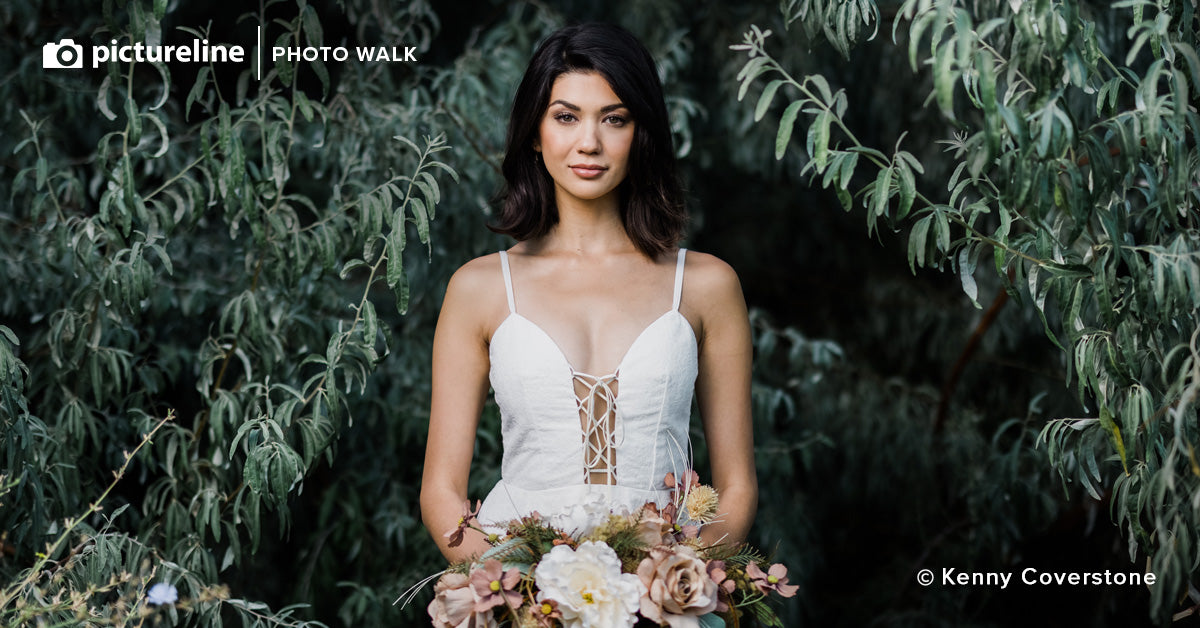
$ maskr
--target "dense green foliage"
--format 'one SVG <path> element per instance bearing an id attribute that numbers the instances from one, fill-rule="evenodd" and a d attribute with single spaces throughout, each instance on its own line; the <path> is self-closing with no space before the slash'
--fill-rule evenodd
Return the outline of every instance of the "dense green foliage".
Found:
<path id="1" fill-rule="evenodd" d="M 5 468 L 14 485 L 1 524 L 20 564 L 30 560 L 61 521 L 84 510 L 126 450 L 172 409 L 177 412 L 133 462 L 135 469 L 102 509 L 115 514 L 87 520 L 84 537 L 50 557 L 75 579 L 51 585 L 81 592 L 117 573 L 137 575 L 115 591 L 135 602 L 152 577 L 176 583 L 183 599 L 226 597 L 210 590 L 222 573 L 265 551 L 263 537 L 310 536 L 345 544 L 351 555 L 333 558 L 311 545 L 297 557 L 298 591 L 309 590 L 326 562 L 373 554 L 353 539 L 402 540 L 416 518 L 406 486 L 344 486 L 352 477 L 322 478 L 318 469 L 335 459 L 338 437 L 370 405 L 385 407 L 399 395 L 367 380 L 405 331 L 381 324 L 376 308 L 403 311 L 411 302 L 404 258 L 427 259 L 431 253 L 430 222 L 456 172 L 442 160 L 448 146 L 431 121 L 430 97 L 415 71 L 369 65 L 333 79 L 326 64 L 278 62 L 255 84 L 251 70 L 210 63 L 184 79 L 162 63 L 112 63 L 94 76 L 43 77 L 36 55 L 26 55 L 6 96 L 22 106 L 5 147 L 22 162 L 3 192 L 12 207 L 4 213 L 5 319 Z M 75 25 L 84 33 L 98 28 L 128 41 L 168 41 L 166 3 L 106 5 L 103 17 Z M 280 43 L 322 45 L 323 28 L 313 6 L 301 4 L 247 15 L 258 23 L 272 22 Z M 370 16 L 379 36 L 418 42 L 437 23 L 426 7 L 414 5 L 409 13 Z M 397 502 L 403 517 L 375 520 L 375 503 L 325 501 L 307 510 L 288 506 L 304 489 Z M 257 618 L 258 606 L 235 597 L 193 606 L 194 621 L 207 624 L 230 610 Z M 83 601 L 116 623 L 124 609 L 96 592 Z M 416 371 L 420 353 L 412 350 L 389 362 Z M 28 614 L 18 608 L 5 622 L 24 626 Z M 391 98 L 399 90 L 410 96 L 403 104 Z M 74 613 L 73 603 L 50 617 Z"/>
<path id="2" fill-rule="evenodd" d="M 1152 590 L 1155 617 L 1169 617 L 1195 577 L 1198 473 L 1190 445 L 1196 438 L 1198 210 L 1196 13 L 1188 2 L 1099 4 L 1035 1 L 890 2 L 797 0 L 715 8 L 679 2 L 464 4 L 268 1 L 242 15 L 159 0 L 107 0 L 99 14 L 79 0 L 50 0 L 0 6 L 0 117 L 0 475 L 0 625 L 54 625 L 91 612 L 94 625 L 119 624 L 147 612 L 186 625 L 420 625 L 425 597 L 403 610 L 391 601 L 444 564 L 420 524 L 417 501 L 428 399 L 429 346 L 442 288 L 458 264 L 507 244 L 484 228 L 497 185 L 508 99 L 538 39 L 569 20 L 618 20 L 644 39 L 660 63 L 695 216 L 690 245 L 721 255 L 737 268 L 755 312 L 755 423 L 762 499 L 753 542 L 789 565 L 802 594 L 779 611 L 787 624 L 1004 623 L 1012 600 L 1051 595 L 1084 624 L 1145 618 L 1146 591 L 1027 592 L 918 588 L 912 575 L 922 567 L 1143 570 L 1145 556 L 1164 583 Z M 42 70 L 38 53 L 46 41 L 253 41 L 257 24 L 276 45 L 416 45 L 419 63 L 266 62 L 261 82 L 246 65 L 113 63 L 94 70 Z M 482 496 L 499 474 L 498 420 L 489 405 L 478 438 L 471 493 Z M 162 580 L 179 586 L 178 607 L 147 607 L 145 589 Z M 1025 307 L 1004 307 L 1000 296 L 982 321 L 970 303 L 1009 293 Z M 1105 532 L 1105 501 L 1129 538 L 1123 547 Z M 804 130 L 807 151 L 795 150 L 792 130 Z M 955 270 L 953 283 L 921 267 Z M 1067 491 L 1048 472 L 1060 468 Z"/>
<path id="3" fill-rule="evenodd" d="M 950 266 L 973 302 L 978 297 L 977 264 L 992 265 L 1007 291 L 1036 310 L 1050 341 L 1068 353 L 1067 376 L 1087 417 L 1049 421 L 1039 438 L 1065 480 L 1077 481 L 1096 499 L 1110 490 L 1113 515 L 1128 535 L 1131 559 L 1139 549 L 1151 557 L 1145 569 L 1158 575 L 1150 612 L 1165 617 L 1191 586 L 1200 556 L 1200 472 L 1195 451 L 1200 373 L 1200 118 L 1195 103 L 1200 101 L 1200 18 L 1194 4 L 1135 0 L 1108 5 L 1079 2 L 941 2 L 906 0 L 896 16 L 893 36 L 906 42 L 911 71 L 927 79 L 954 165 L 944 189 L 899 137 L 894 149 L 877 149 L 861 142 L 843 118 L 851 102 L 820 73 L 796 79 L 768 53 L 770 32 L 754 27 L 736 48 L 750 55 L 740 75 L 742 96 L 757 78 L 770 78 L 759 97 L 754 116 L 761 119 L 782 87 L 796 95 L 780 116 L 775 157 L 783 157 L 801 112 L 807 116 L 805 172 L 836 193 L 847 211 L 860 199 L 871 231 L 883 225 L 908 227 L 908 258 L 912 266 Z M 838 49 L 846 52 L 857 30 L 810 9 L 809 3 L 793 2 L 788 20 L 801 20 L 811 33 L 819 25 Z"/>

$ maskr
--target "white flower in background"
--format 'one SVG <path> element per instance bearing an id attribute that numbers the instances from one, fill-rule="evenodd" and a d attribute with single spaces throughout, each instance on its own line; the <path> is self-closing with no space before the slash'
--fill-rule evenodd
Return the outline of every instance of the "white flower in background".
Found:
<path id="1" fill-rule="evenodd" d="M 539 602 L 550 600 L 557 602 L 564 628 L 632 628 L 636 621 L 636 614 L 645 588 L 637 575 L 622 573 L 620 561 L 616 554 L 606 543 L 589 541 L 580 544 L 577 550 L 573 550 L 567 545 L 558 545 L 545 555 L 533 573 L 539 590 L 537 598 Z"/>
<path id="2" fill-rule="evenodd" d="M 178 594 L 176 589 L 172 584 L 161 582 L 152 586 L 147 594 L 147 603 L 154 605 L 163 605 L 174 604 L 178 599 Z"/>

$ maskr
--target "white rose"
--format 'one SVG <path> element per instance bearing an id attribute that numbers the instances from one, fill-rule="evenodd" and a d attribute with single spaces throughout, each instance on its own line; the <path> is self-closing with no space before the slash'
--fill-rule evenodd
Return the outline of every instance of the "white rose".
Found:
<path id="1" fill-rule="evenodd" d="M 640 601 L 645 589 L 637 575 L 622 573 L 620 561 L 615 552 L 604 542 L 583 542 L 575 551 L 567 545 L 558 545 L 545 555 L 534 571 L 535 580 L 539 590 L 538 601 L 553 600 L 557 602 L 564 628 L 633 628 Z"/>

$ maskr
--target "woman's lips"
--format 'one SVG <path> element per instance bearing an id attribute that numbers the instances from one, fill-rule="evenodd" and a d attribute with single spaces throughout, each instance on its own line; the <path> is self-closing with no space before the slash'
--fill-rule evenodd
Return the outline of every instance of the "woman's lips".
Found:
<path id="1" fill-rule="evenodd" d="M 601 176 L 607 169 L 606 167 L 588 164 L 570 166 L 569 169 L 581 178 L 589 179 Z"/>

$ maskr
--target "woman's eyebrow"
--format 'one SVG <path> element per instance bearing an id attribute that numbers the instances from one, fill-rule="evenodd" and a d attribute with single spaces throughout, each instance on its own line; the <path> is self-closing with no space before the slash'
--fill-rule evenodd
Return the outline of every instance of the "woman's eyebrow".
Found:
<path id="1" fill-rule="evenodd" d="M 560 105 L 573 111 L 581 111 L 580 107 L 576 105 L 560 99 L 551 102 L 549 106 Z M 607 113 L 619 109 L 628 108 L 622 103 L 616 103 L 601 107 L 600 112 L 603 113 Z"/>

